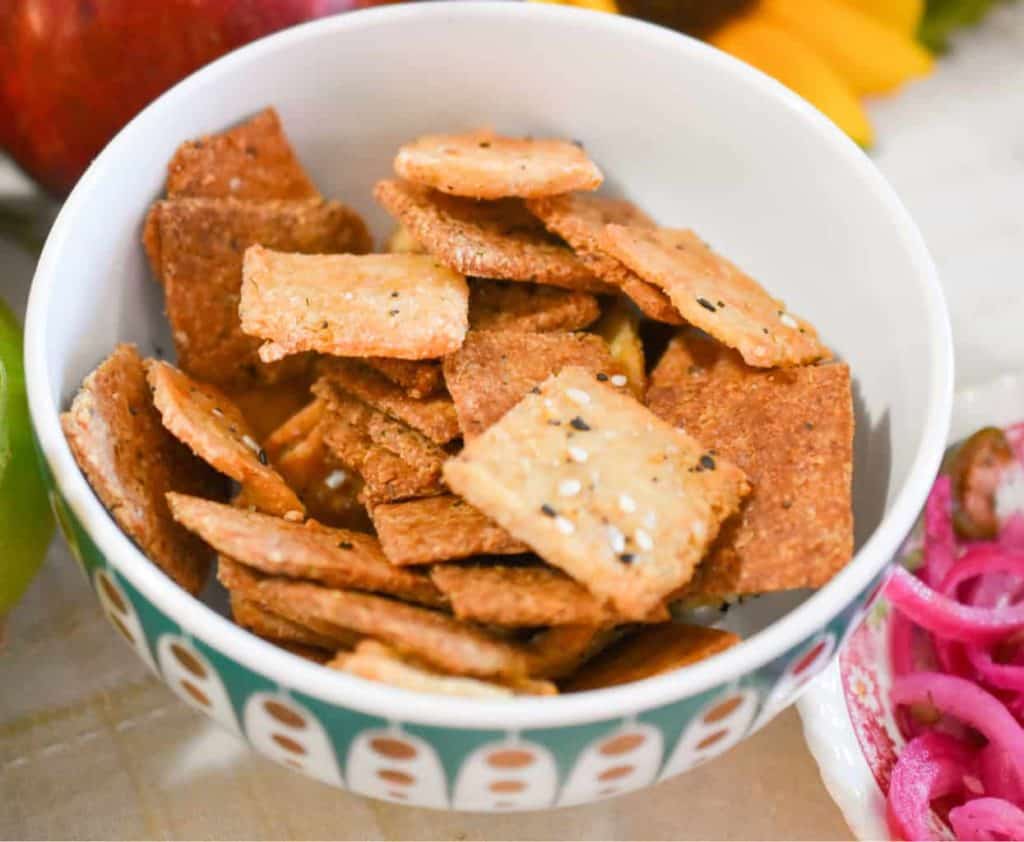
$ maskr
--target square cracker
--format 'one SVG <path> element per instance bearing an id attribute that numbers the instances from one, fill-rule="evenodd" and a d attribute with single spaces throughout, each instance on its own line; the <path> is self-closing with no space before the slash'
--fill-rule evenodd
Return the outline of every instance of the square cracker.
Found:
<path id="1" fill-rule="evenodd" d="M 158 203 L 160 274 L 165 286 L 165 303 L 179 362 L 184 371 L 207 382 L 221 384 L 280 379 L 293 373 L 295 362 L 283 368 L 262 366 L 258 356 L 259 340 L 242 333 L 238 310 L 242 283 L 243 254 L 248 246 L 257 243 L 283 250 L 301 252 L 364 252 L 371 246 L 368 231 L 359 216 L 340 203 L 321 200 L 249 202 L 227 199 L 175 199 Z"/>
<path id="2" fill-rule="evenodd" d="M 86 478 L 117 524 L 161 570 L 188 592 L 198 594 L 207 578 L 212 554 L 203 543 L 174 521 L 163 496 L 172 490 L 199 495 L 220 496 L 226 492 L 225 482 L 164 428 L 147 386 L 143 362 L 134 345 L 122 344 L 85 379 L 69 410 L 61 415 L 61 424 L 71 449 Z"/>
<path id="3" fill-rule="evenodd" d="M 422 361 L 403 360 L 383 357 L 366 357 L 365 363 L 405 390 L 411 398 L 426 398 L 440 391 L 443 386 L 443 378 L 440 363 L 432 360 Z"/>
<path id="4" fill-rule="evenodd" d="M 599 337 L 582 333 L 529 333 L 470 331 L 462 347 L 443 361 L 446 383 L 454 401 L 460 426 L 467 441 L 478 436 L 514 406 L 531 389 L 566 366 L 582 366 L 610 378 L 621 372 L 613 362 L 607 346 Z"/>
<path id="5" fill-rule="evenodd" d="M 245 253 L 239 313 L 243 332 L 267 340 L 259 349 L 260 359 L 267 363 L 307 350 L 342 356 L 387 356 L 414 360 L 440 357 L 460 346 L 467 329 L 468 289 L 464 278 L 426 255 L 295 255 L 252 245 Z"/>
<path id="6" fill-rule="evenodd" d="M 232 617 L 236 624 L 261 637 L 277 643 L 287 643 L 310 647 L 333 653 L 339 648 L 339 640 L 335 637 L 325 636 L 263 609 L 257 603 L 235 594 L 230 594 L 230 604 Z M 352 634 L 352 646 L 356 643 L 358 637 Z"/>
<path id="7" fill-rule="evenodd" d="M 377 505 L 372 508 L 371 516 L 383 550 L 390 562 L 396 565 L 414 565 L 441 562 L 481 555 L 509 555 L 528 552 L 526 545 L 514 539 L 500 527 L 460 498 L 450 495 L 444 495 L 398 503 Z"/>
<path id="8" fill-rule="evenodd" d="M 652 229 L 612 224 L 605 227 L 600 244 L 645 280 L 663 289 L 686 321 L 710 334 L 724 344 L 737 349 L 749 366 L 768 367 L 804 364 L 828 357 L 829 353 L 810 324 L 788 312 L 782 302 L 773 298 L 752 278 L 726 259 L 715 253 L 690 229 Z"/>
<path id="9" fill-rule="evenodd" d="M 194 453 L 218 471 L 242 484 L 248 501 L 263 511 L 282 516 L 292 513 L 304 513 L 303 505 L 283 479 L 270 465 L 265 451 L 259 444 L 241 412 L 226 395 L 215 387 L 195 381 L 168 363 L 150 359 L 145 362 L 147 380 L 152 391 L 152 400 L 160 414 L 163 426 Z"/>
<path id="10" fill-rule="evenodd" d="M 561 685 L 564 692 L 578 692 L 619 685 L 641 680 L 693 664 L 719 653 L 740 642 L 740 638 L 732 632 L 709 627 L 680 624 L 663 624 L 642 629 L 624 638 L 598 655 Z"/>
<path id="11" fill-rule="evenodd" d="M 455 615 L 464 620 L 507 627 L 534 627 L 568 625 L 607 627 L 624 621 L 613 610 L 596 598 L 584 587 L 557 569 L 544 565 L 515 565 L 486 564 L 466 565 L 443 564 L 433 567 L 430 574 L 434 582 L 450 601 Z M 660 604 L 648 620 L 662 622 L 668 619 L 668 612 Z"/>
<path id="12" fill-rule="evenodd" d="M 311 580 L 333 587 L 385 593 L 410 601 L 428 605 L 442 605 L 445 601 L 426 575 L 392 566 L 381 550 L 379 542 L 371 536 L 347 530 L 334 529 L 312 522 L 303 524 L 185 495 L 170 493 L 167 502 L 175 519 L 220 553 L 269 575 Z"/>
<path id="13" fill-rule="evenodd" d="M 657 287 L 648 283 L 601 247 L 600 241 L 605 224 L 617 224 L 651 228 L 656 225 L 643 211 L 628 201 L 587 194 L 569 194 L 527 201 L 527 208 L 543 222 L 549 230 L 569 243 L 582 263 L 600 279 L 619 288 L 632 299 L 639 309 L 650 318 L 672 324 L 683 324 L 683 319 L 666 295 Z"/>
<path id="14" fill-rule="evenodd" d="M 736 509 L 749 488 L 741 470 L 723 458 L 713 456 L 698 441 L 670 426 L 630 397 L 598 380 L 592 372 L 574 366 L 547 380 L 443 467 L 448 486 L 529 546 L 547 562 L 559 567 L 630 620 L 642 620 L 674 590 L 689 581 L 724 519 Z"/>
<path id="15" fill-rule="evenodd" d="M 395 174 L 407 180 L 448 194 L 476 199 L 523 198 L 545 196 L 579 190 L 596 190 L 601 184 L 604 177 L 580 145 L 565 140 L 504 137 L 488 130 L 479 130 L 459 135 L 426 135 L 401 147 L 394 161 Z"/>
<path id="16" fill-rule="evenodd" d="M 472 330 L 535 332 L 570 331 L 585 328 L 600 316 L 600 308 L 596 297 L 588 293 L 541 285 L 479 279 L 469 279 L 469 325 Z"/>
<path id="17" fill-rule="evenodd" d="M 739 514 L 723 526 L 722 533 L 689 588 L 693 594 L 714 596 L 822 586 L 852 557 L 853 525 L 851 494 L 853 418 L 849 368 L 840 363 L 764 371 L 746 366 L 738 354 L 693 330 L 676 336 L 653 372 L 648 397 L 649 408 L 670 423 L 680 426 L 746 471 L 754 489 Z"/>
<path id="18" fill-rule="evenodd" d="M 403 390 L 377 371 L 355 360 L 347 359 L 332 359 L 321 362 L 319 369 L 322 378 L 361 401 L 420 432 L 436 444 L 445 444 L 461 435 L 454 404 L 449 396 L 441 395 L 418 399 L 412 398 Z"/>
<path id="19" fill-rule="evenodd" d="M 398 219 L 429 252 L 452 269 L 465 275 L 538 283 L 584 291 L 605 292 L 615 289 L 601 282 L 581 263 L 567 246 L 550 235 L 537 219 L 530 214 L 520 200 L 508 199 L 492 202 L 481 202 L 445 195 L 405 181 L 379 181 L 374 190 L 375 199 L 393 216 Z"/>
<path id="20" fill-rule="evenodd" d="M 267 108 L 240 124 L 223 132 L 188 141 L 179 146 L 168 165 L 166 190 L 169 197 L 199 197 L 218 198 L 231 197 L 247 200 L 316 198 L 318 192 L 298 159 L 285 134 L 275 108 Z"/>

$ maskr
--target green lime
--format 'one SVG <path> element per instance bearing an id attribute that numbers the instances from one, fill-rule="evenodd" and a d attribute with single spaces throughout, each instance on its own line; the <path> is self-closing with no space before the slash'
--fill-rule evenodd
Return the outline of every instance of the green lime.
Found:
<path id="1" fill-rule="evenodd" d="M 24 592 L 41 564 L 52 534 L 53 524 L 45 487 L 36 459 L 28 410 L 22 352 L 22 333 L 16 318 L 4 302 L 0 300 L 0 617 L 7 613 Z"/>

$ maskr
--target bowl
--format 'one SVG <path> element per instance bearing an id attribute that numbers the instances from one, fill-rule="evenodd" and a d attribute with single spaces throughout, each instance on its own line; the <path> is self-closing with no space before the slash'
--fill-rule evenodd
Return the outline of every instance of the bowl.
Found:
<path id="1" fill-rule="evenodd" d="M 680 773 L 733 746 L 788 705 L 837 650 L 921 506 L 942 453 L 949 416 L 952 370 L 949 322 L 931 260 L 911 219 L 867 157 L 814 109 L 769 78 L 699 42 L 639 21 L 563 8 L 497 2 L 399 5 L 334 17 L 285 31 L 241 49 L 183 81 L 137 116 L 94 162 L 64 206 L 39 261 L 28 312 L 26 344 L 30 405 L 55 509 L 110 621 L 141 658 L 186 702 L 247 739 L 259 752 L 321 780 L 381 799 L 442 809 L 502 811 L 578 804 L 634 790 Z M 370 195 L 399 144 L 422 133 L 490 124 L 500 131 L 579 138 L 609 176 L 608 191 L 624 192 L 666 223 L 692 226 L 815 324 L 854 372 L 857 419 L 855 479 L 856 558 L 817 593 L 789 593 L 750 601 L 728 617 L 746 642 L 704 663 L 626 686 L 554 698 L 489 701 L 421 696 L 324 669 L 270 646 L 225 619 L 214 587 L 199 602 L 171 584 L 118 529 L 79 473 L 57 419 L 85 375 L 120 341 L 133 341 L 146 355 L 171 346 L 161 311 L 161 290 L 149 277 L 139 240 L 144 211 L 161 190 L 165 164 L 181 140 L 221 129 L 271 103 L 276 106 L 301 158 L 325 194 L 355 204 L 381 238 L 391 226 Z"/>

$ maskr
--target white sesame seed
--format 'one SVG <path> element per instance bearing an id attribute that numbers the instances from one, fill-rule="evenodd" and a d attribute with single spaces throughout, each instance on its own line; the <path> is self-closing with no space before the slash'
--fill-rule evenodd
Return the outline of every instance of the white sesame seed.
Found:
<path id="1" fill-rule="evenodd" d="M 559 496 L 569 497 L 577 495 L 580 491 L 582 487 L 582 483 L 577 479 L 570 479 L 562 481 L 559 485 L 558 490 Z"/>
<path id="2" fill-rule="evenodd" d="M 626 513 L 633 513 L 636 509 L 636 503 L 630 495 L 624 493 L 619 496 L 618 504 L 621 510 Z"/>
<path id="3" fill-rule="evenodd" d="M 654 529 L 656 525 L 657 519 L 655 511 L 648 511 L 644 518 L 644 522 L 645 526 L 649 529 Z"/>
<path id="4" fill-rule="evenodd" d="M 302 512 L 295 510 L 289 510 L 282 516 L 286 521 L 293 522 L 302 522 L 304 518 Z"/>
<path id="5" fill-rule="evenodd" d="M 235 192 L 241 188 L 242 184 L 240 177 L 232 177 L 229 181 L 229 189 L 233 192 Z"/>
<path id="6" fill-rule="evenodd" d="M 340 487 L 347 479 L 347 474 L 344 470 L 336 469 L 330 472 L 324 479 L 324 484 L 329 488 L 334 490 Z"/>
<path id="7" fill-rule="evenodd" d="M 584 463 L 588 460 L 589 456 L 587 451 L 577 446 L 570 446 L 568 449 L 568 454 L 573 461 L 580 463 Z"/>
<path id="8" fill-rule="evenodd" d="M 693 524 L 692 531 L 695 538 L 699 541 L 703 541 L 706 535 L 706 529 L 703 523 L 698 521 Z"/>
<path id="9" fill-rule="evenodd" d="M 686 429 L 681 425 L 680 425 L 676 427 L 677 432 L 686 435 L 687 433 Z"/>
<path id="10" fill-rule="evenodd" d="M 622 387 L 626 385 L 628 381 L 628 379 L 625 375 L 619 374 L 611 376 L 610 381 L 614 386 L 618 387 Z"/>
<path id="11" fill-rule="evenodd" d="M 575 530 L 574 524 L 569 520 L 563 516 L 560 515 L 555 518 L 555 524 L 559 531 L 566 535 L 571 535 Z"/>
<path id="12" fill-rule="evenodd" d="M 566 395 L 575 403 L 582 406 L 590 405 L 591 400 L 589 394 L 582 390 L 575 388 L 570 388 L 566 390 Z"/>
<path id="13" fill-rule="evenodd" d="M 349 291 L 343 294 L 343 298 L 346 300 L 352 300 L 354 296 L 353 297 L 353 293 Z"/>
<path id="14" fill-rule="evenodd" d="M 606 528 L 613 552 L 620 553 L 625 550 L 625 536 L 616 526 L 609 524 Z"/>
<path id="15" fill-rule="evenodd" d="M 780 314 L 780 322 L 785 326 L 789 328 L 794 329 L 798 328 L 798 324 L 794 318 L 789 314 L 784 312 Z"/>
<path id="16" fill-rule="evenodd" d="M 653 549 L 653 541 L 648 533 L 641 529 L 637 529 L 634 534 L 634 540 L 639 548 L 646 551 Z"/>
<path id="17" fill-rule="evenodd" d="M 250 436 L 246 434 L 242 436 L 242 442 L 248 447 L 254 451 L 258 453 L 260 451 L 260 447 L 258 443 Z"/>
<path id="18" fill-rule="evenodd" d="M 278 550 L 272 550 L 269 554 L 269 560 L 273 563 L 279 563 L 283 561 L 283 557 L 282 553 Z"/>
<path id="19" fill-rule="evenodd" d="M 554 402 L 549 398 L 544 398 L 544 406 L 549 409 L 554 409 Z"/>

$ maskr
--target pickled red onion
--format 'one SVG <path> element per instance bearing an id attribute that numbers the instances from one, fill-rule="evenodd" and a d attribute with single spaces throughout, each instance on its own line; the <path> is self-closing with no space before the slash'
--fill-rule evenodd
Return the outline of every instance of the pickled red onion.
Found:
<path id="1" fill-rule="evenodd" d="M 1024 779 L 1020 778 L 1005 751 L 995 744 L 988 744 L 980 750 L 977 757 L 977 770 L 986 794 L 1024 804 Z"/>
<path id="2" fill-rule="evenodd" d="M 925 505 L 924 520 L 923 563 L 918 572 L 920 577 L 927 584 L 935 588 L 943 580 L 952 568 L 956 559 L 957 546 L 952 521 L 952 484 L 949 476 L 941 476 L 936 479 Z"/>
<path id="3" fill-rule="evenodd" d="M 983 797 L 971 800 L 949 811 L 949 820 L 958 838 L 968 840 L 1024 840 L 1024 811 L 1009 801 L 999 798 Z"/>

